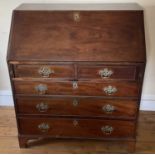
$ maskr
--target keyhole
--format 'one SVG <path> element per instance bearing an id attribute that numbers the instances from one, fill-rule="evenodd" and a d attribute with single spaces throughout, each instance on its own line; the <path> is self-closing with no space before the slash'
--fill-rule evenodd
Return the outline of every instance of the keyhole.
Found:
<path id="1" fill-rule="evenodd" d="M 80 17 L 79 12 L 78 14 L 77 12 L 73 14 L 74 20 L 75 22 L 79 22 L 80 21 Z"/>

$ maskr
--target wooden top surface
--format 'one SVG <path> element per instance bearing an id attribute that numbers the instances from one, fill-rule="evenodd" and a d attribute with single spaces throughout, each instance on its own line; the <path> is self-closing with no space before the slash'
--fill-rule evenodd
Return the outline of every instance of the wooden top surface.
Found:
<path id="1" fill-rule="evenodd" d="M 99 3 L 95 4 L 89 3 L 85 4 L 87 3 L 81 4 L 77 3 L 73 4 L 55 4 L 57 3 L 49 4 L 45 4 L 45 3 L 43 4 L 39 3 L 41 4 L 36 3 L 38 4 L 33 3 L 29 4 L 31 3 L 23 3 L 25 4 L 21 4 L 18 8 L 17 6 L 16 10 L 30 10 L 28 11 L 33 10 L 142 10 L 142 7 L 140 6 L 136 3 L 110 3 L 112 4 L 108 3 Z"/>
<path id="2" fill-rule="evenodd" d="M 45 7 L 39 4 L 35 5 L 28 5 L 24 4 L 14 11 L 12 22 L 11 32 L 8 49 L 8 60 L 17 61 L 89 61 L 112 62 L 145 62 L 145 41 L 144 36 L 143 15 L 142 11 L 74 11 L 45 11 L 35 10 L 38 8 Z M 77 13 L 81 19 L 77 22 L 75 21 L 74 16 Z M 31 9 L 25 10 L 29 6 L 31 6 Z M 55 6 L 49 5 L 48 9 L 49 8 Z M 25 11 L 19 11 L 20 9 Z M 57 5 L 60 7 L 61 5 Z"/>

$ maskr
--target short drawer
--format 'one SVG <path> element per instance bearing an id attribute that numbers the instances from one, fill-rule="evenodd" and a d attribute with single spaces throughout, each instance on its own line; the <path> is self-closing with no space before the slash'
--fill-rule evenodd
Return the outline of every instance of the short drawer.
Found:
<path id="1" fill-rule="evenodd" d="M 109 96 L 109 97 L 113 96 L 128 97 L 138 97 L 139 93 L 139 90 L 138 83 L 134 82 L 126 82 L 122 81 L 116 82 L 113 81 L 109 82 L 104 82 L 78 81 L 74 82 L 70 81 L 63 81 L 59 82 L 55 81 L 31 81 L 15 80 L 14 82 L 15 92 L 16 94 L 35 95 L 75 95 L 94 96 Z"/>
<path id="2" fill-rule="evenodd" d="M 17 97 L 16 100 L 18 112 L 20 114 L 44 115 L 59 116 L 68 116 L 89 117 L 133 117 L 133 119 L 136 115 L 138 105 L 136 100 L 130 100 L 118 99 L 116 100 L 90 97 L 39 97 Z"/>
<path id="3" fill-rule="evenodd" d="M 67 78 L 73 79 L 75 74 L 74 69 L 75 68 L 71 65 L 15 65 L 14 67 L 15 77 L 30 78 L 65 78 L 69 79 Z"/>
<path id="4" fill-rule="evenodd" d="M 137 70 L 136 66 L 127 66 L 111 65 L 97 65 L 99 66 L 91 65 L 79 65 L 78 68 L 78 77 L 81 79 L 106 79 L 106 78 L 110 79 L 114 79 L 131 80 L 136 80 L 137 76 Z"/>
<path id="5" fill-rule="evenodd" d="M 123 138 L 134 137 L 134 134 L 135 126 L 134 122 L 128 121 L 120 121 L 110 120 L 90 119 L 76 119 L 56 118 L 32 118 L 20 117 L 22 118 L 18 118 L 19 124 L 19 130 L 20 134 L 31 135 L 46 135 L 54 137 L 68 137 L 73 138 L 71 137 L 88 138 L 105 138 L 109 137 L 114 138 Z"/>

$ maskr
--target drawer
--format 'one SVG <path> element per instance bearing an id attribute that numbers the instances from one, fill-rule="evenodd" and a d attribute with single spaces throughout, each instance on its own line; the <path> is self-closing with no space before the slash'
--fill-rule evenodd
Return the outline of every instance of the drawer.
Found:
<path id="1" fill-rule="evenodd" d="M 90 119 L 70 119 L 62 118 L 64 119 L 58 118 L 31 118 L 21 117 L 23 118 L 18 118 L 19 126 L 19 130 L 20 134 L 35 135 L 46 135 L 54 137 L 68 137 L 73 138 L 71 137 L 92 138 L 105 138 L 109 137 L 114 138 L 123 138 L 134 137 L 134 134 L 135 126 L 134 122 L 128 121 L 120 121 L 110 120 Z"/>
<path id="2" fill-rule="evenodd" d="M 127 66 L 111 65 L 100 65 L 96 66 L 90 65 L 79 65 L 78 68 L 78 77 L 81 79 L 106 79 L 106 78 L 110 79 L 114 79 L 131 80 L 136 80 L 136 66 Z"/>
<path id="3" fill-rule="evenodd" d="M 122 81 L 116 82 L 113 81 L 109 82 L 103 82 L 83 81 L 74 82 L 70 81 L 63 81 L 59 82 L 55 81 L 46 81 L 46 82 L 42 80 L 38 81 L 31 81 L 15 80 L 14 83 L 15 90 L 16 94 L 35 95 L 77 95 L 103 96 L 107 96 L 111 97 L 112 96 L 133 97 L 137 97 L 139 93 L 139 90 L 138 83 L 134 82 L 126 82 Z"/>
<path id="4" fill-rule="evenodd" d="M 66 79 L 70 78 L 73 79 L 75 74 L 74 70 L 74 66 L 70 65 L 15 65 L 14 67 L 15 77 L 32 78 L 68 78 Z"/>
<path id="5" fill-rule="evenodd" d="M 59 116 L 68 116 L 89 117 L 134 117 L 136 116 L 137 108 L 138 104 L 136 100 L 124 100 L 118 99 L 116 100 L 99 98 L 89 97 L 47 97 L 17 97 L 16 100 L 18 112 L 20 114 L 44 115 Z"/>

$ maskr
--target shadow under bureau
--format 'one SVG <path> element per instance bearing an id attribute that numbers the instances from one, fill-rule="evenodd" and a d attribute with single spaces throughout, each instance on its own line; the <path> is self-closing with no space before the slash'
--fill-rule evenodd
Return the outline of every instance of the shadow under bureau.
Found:
<path id="1" fill-rule="evenodd" d="M 15 106 L 18 127 L 20 147 L 26 147 L 29 140 L 40 138 L 67 138 L 88 139 L 111 140 L 118 140 L 127 142 L 129 151 L 134 151 L 134 146 L 136 139 L 136 126 L 141 96 L 142 85 L 146 61 L 144 28 L 143 17 L 143 10 L 136 4 L 35 4 L 23 4 L 17 8 L 13 12 L 9 42 L 7 59 L 11 82 Z"/>

